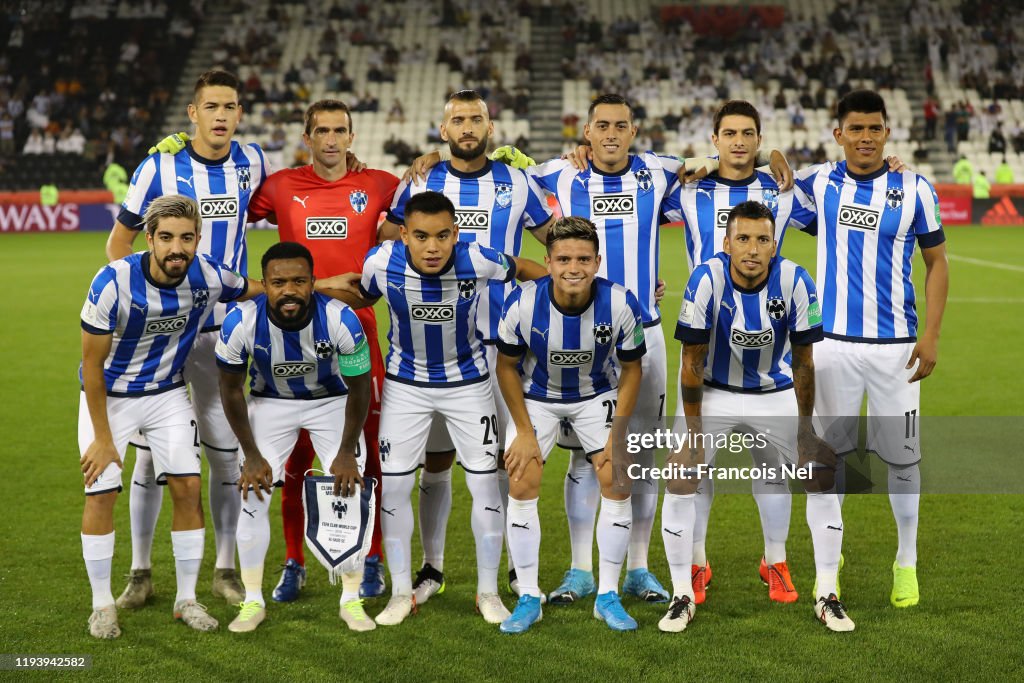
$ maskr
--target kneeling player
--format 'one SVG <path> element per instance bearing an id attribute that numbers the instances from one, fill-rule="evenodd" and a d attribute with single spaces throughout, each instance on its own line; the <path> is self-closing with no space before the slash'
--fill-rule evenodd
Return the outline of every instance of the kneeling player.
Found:
<path id="1" fill-rule="evenodd" d="M 120 632 L 110 581 L 114 541 L 113 510 L 121 485 L 122 458 L 131 437 L 139 431 L 148 438 L 155 466 L 156 481 L 169 487 L 174 506 L 171 536 L 177 576 L 174 616 L 198 631 L 216 630 L 218 623 L 195 598 L 195 588 L 204 548 L 204 523 L 201 499 L 198 424 L 183 379 L 184 365 L 203 323 L 209 318 L 215 303 L 243 299 L 261 292 L 263 287 L 232 272 L 206 256 L 196 257 L 201 221 L 198 204 L 185 196 L 166 195 L 151 202 L 144 215 L 148 250 L 109 263 L 95 277 L 81 315 L 83 355 L 81 372 L 82 388 L 79 416 L 79 442 L 86 497 L 82 521 L 83 555 L 92 589 L 94 610 L 88 622 L 91 635 L 98 638 L 117 638 Z"/>
<path id="2" fill-rule="evenodd" d="M 295 243 L 281 242 L 268 249 L 261 262 L 267 295 L 231 311 L 225 320 L 216 351 L 220 374 L 221 396 L 227 416 L 245 455 L 239 486 L 243 500 L 237 535 L 242 581 L 247 592 L 238 617 L 228 626 L 232 632 L 253 632 L 265 618 L 265 603 L 262 592 L 263 567 L 270 540 L 269 510 L 272 486 L 282 483 L 285 463 L 303 429 L 308 432 L 323 469 L 335 475 L 335 495 L 351 495 L 356 484 L 364 485 L 360 476 L 366 451 L 361 432 L 370 400 L 369 349 L 357 316 L 350 307 L 314 292 L 313 259 L 307 248 Z M 352 630 L 362 631 L 375 629 L 375 623 L 365 613 L 358 593 L 363 569 L 343 574 L 340 616 Z M 246 366 L 251 377 L 249 408 L 243 394 Z"/>
<path id="3" fill-rule="evenodd" d="M 541 617 L 541 593 L 538 586 L 538 566 L 541 535 L 538 502 L 543 463 L 554 444 L 562 421 L 570 422 L 592 461 L 603 491 L 597 529 L 600 563 L 598 594 L 593 614 L 615 630 L 634 630 L 638 624 L 623 608 L 618 593 L 619 577 L 629 544 L 632 515 L 630 496 L 613 485 L 611 454 L 612 418 L 629 419 L 636 402 L 642 374 L 641 358 L 647 350 L 637 298 L 623 287 L 596 276 L 601 262 L 597 229 L 586 218 L 570 217 L 556 220 L 547 237 L 549 277 L 522 286 L 507 298 L 499 328 L 498 380 L 513 420 L 506 437 L 505 463 L 511 479 L 507 521 L 508 543 L 517 572 L 521 597 L 513 614 L 500 625 L 503 633 L 522 633 Z M 616 357 L 621 367 L 617 380 L 615 370 Z"/>
<path id="4" fill-rule="evenodd" d="M 749 200 L 730 210 L 723 251 L 694 270 L 687 284 L 675 337 L 684 343 L 681 379 L 684 418 L 677 419 L 676 433 L 688 433 L 689 442 L 675 462 L 690 468 L 687 476 L 670 480 L 662 512 L 664 542 L 673 580 L 673 599 L 658 628 L 674 633 L 685 629 L 695 614 L 691 569 L 695 518 L 694 494 L 704 459 L 703 443 L 712 442 L 705 451 L 713 459 L 715 442 L 735 429 L 749 429 L 765 439 L 786 460 L 810 468 L 812 477 L 804 482 L 807 493 L 807 521 L 811 531 L 817 573 L 815 614 L 832 631 L 852 631 L 855 627 L 837 596 L 836 582 L 842 542 L 841 508 L 834 487 L 835 452 L 813 433 L 811 423 L 814 401 L 813 343 L 823 338 L 820 309 L 812 279 L 801 266 L 775 256 L 774 221 L 769 207 Z M 773 574 L 770 581 L 782 580 Z"/>

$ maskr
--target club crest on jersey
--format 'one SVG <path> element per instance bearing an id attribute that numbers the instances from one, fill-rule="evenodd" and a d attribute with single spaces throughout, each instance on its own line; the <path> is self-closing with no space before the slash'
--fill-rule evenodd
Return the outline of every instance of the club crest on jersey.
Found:
<path id="1" fill-rule="evenodd" d="M 904 197 L 904 192 L 903 188 L 891 187 L 887 189 L 886 196 L 886 202 L 890 209 L 896 210 L 902 205 Z"/>
<path id="2" fill-rule="evenodd" d="M 607 345 L 611 343 L 612 339 L 612 324 L 599 323 L 593 327 L 595 343 L 599 345 Z"/>
<path id="3" fill-rule="evenodd" d="M 638 188 L 645 193 L 651 190 L 654 184 L 650 170 L 646 168 L 642 168 L 635 172 L 635 176 Z"/>
<path id="4" fill-rule="evenodd" d="M 786 305 L 784 299 L 780 297 L 769 297 L 766 302 L 766 311 L 771 318 L 776 321 L 781 320 L 786 316 Z"/>
<path id="5" fill-rule="evenodd" d="M 505 209 L 511 205 L 513 197 L 513 189 L 512 185 L 506 184 L 495 184 L 495 201 L 498 206 Z"/>
<path id="6" fill-rule="evenodd" d="M 773 214 L 778 212 L 779 192 L 777 189 L 765 188 L 762 191 L 762 203 L 771 210 Z"/>
<path id="7" fill-rule="evenodd" d="M 246 191 L 250 189 L 251 182 L 250 171 L 249 167 L 241 167 L 236 170 L 237 183 L 239 191 Z"/>
<path id="8" fill-rule="evenodd" d="M 476 291 L 476 280 L 458 280 L 459 295 L 460 297 L 467 300 L 472 299 Z"/>
<path id="9" fill-rule="evenodd" d="M 315 340 L 314 347 L 316 357 L 321 360 L 325 360 L 331 357 L 333 350 L 333 346 L 329 340 Z"/>
<path id="10" fill-rule="evenodd" d="M 355 190 L 350 193 L 349 197 L 350 203 L 353 209 L 357 214 L 361 214 L 366 210 L 368 203 L 368 194 L 362 190 Z"/>
<path id="11" fill-rule="evenodd" d="M 378 442 L 379 450 L 379 454 L 381 462 L 384 462 L 390 454 L 391 445 L 389 439 L 381 437 Z"/>
<path id="12" fill-rule="evenodd" d="M 204 308 L 208 305 L 209 297 L 209 290 L 206 288 L 192 288 L 193 308 Z"/>

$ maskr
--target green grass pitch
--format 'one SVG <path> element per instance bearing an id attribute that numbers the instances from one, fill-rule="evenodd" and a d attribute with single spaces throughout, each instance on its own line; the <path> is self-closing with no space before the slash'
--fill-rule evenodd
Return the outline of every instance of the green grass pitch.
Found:
<path id="1" fill-rule="evenodd" d="M 4 504 L 0 519 L 0 653 L 92 655 L 91 678 L 142 680 L 413 680 L 417 681 L 771 679 L 780 680 L 960 679 L 1021 680 L 1024 657 L 1018 633 L 1022 615 L 1015 592 L 1024 499 L 1011 495 L 924 495 L 919 543 L 922 604 L 899 612 L 888 604 L 896 535 L 886 496 L 850 496 L 846 502 L 844 597 L 858 630 L 848 636 L 828 633 L 813 621 L 810 599 L 813 565 L 802 497 L 796 496 L 789 547 L 790 566 L 801 597 L 795 605 L 771 605 L 756 573 L 762 545 L 756 509 L 750 495 L 720 495 L 715 503 L 707 544 L 715 581 L 691 628 L 676 638 L 656 630 L 664 608 L 626 599 L 626 608 L 641 622 L 638 633 L 614 633 L 591 617 L 592 603 L 545 610 L 543 621 L 522 637 L 505 637 L 473 612 L 475 568 L 465 486 L 457 473 L 446 561 L 448 589 L 402 626 L 361 635 L 348 633 L 337 616 L 338 591 L 314 562 L 302 600 L 289 606 L 270 603 L 268 619 L 256 633 L 238 637 L 224 628 L 236 611 L 208 594 L 214 544 L 211 527 L 198 597 L 223 624 L 217 634 L 198 634 L 171 620 L 175 578 L 169 540 L 169 504 L 166 500 L 154 551 L 156 598 L 142 611 L 121 613 L 122 639 L 94 642 L 85 630 L 91 602 L 78 539 L 82 499 L 76 440 L 80 338 L 77 318 L 90 278 L 103 262 L 103 234 L 0 236 L 0 272 L 5 283 L 0 373 Z M 1023 229 L 965 227 L 947 229 L 952 283 L 936 372 L 923 386 L 923 415 L 1024 415 L 1018 382 L 1024 302 Z M 550 591 L 567 567 L 569 553 L 562 497 L 565 455 L 552 454 L 543 487 L 541 585 Z M 671 335 L 686 274 L 681 230 L 664 231 L 661 262 L 669 293 L 663 304 L 669 363 L 669 396 L 674 395 L 678 348 Z M 130 561 L 127 496 L 117 504 L 113 589 L 118 594 Z M 795 232 L 786 241 L 786 256 L 813 267 L 813 240 Z M 265 585 L 269 597 L 283 551 L 277 511 Z M 657 525 L 649 564 L 667 586 L 669 578 Z M 249 242 L 252 263 L 277 236 L 254 231 Z M 0 670 L 0 680 L 28 680 L 29 675 Z M 919 295 L 923 299 L 923 263 L 915 263 Z M 384 607 L 384 598 L 368 603 L 371 616 Z M 539 256 L 539 248 L 526 236 L 527 255 Z"/>

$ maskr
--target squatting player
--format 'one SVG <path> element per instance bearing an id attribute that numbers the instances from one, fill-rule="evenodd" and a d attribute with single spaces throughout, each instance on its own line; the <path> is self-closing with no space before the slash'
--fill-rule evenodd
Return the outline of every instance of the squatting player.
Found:
<path id="1" fill-rule="evenodd" d="M 638 623 L 624 610 L 617 591 L 630 537 L 632 511 L 628 493 L 614 485 L 612 462 L 612 418 L 628 420 L 637 401 L 642 371 L 640 360 L 646 350 L 639 304 L 632 292 L 596 275 L 601 263 L 597 231 L 590 221 L 576 217 L 557 219 L 548 232 L 546 262 L 550 275 L 516 289 L 506 301 L 499 326 L 497 377 L 513 420 L 507 435 L 506 465 L 511 477 L 506 533 L 518 576 L 521 595 L 513 614 L 500 625 L 503 633 L 522 633 L 542 617 L 538 572 L 541 535 L 538 501 L 543 466 L 563 420 L 571 423 L 592 462 L 601 484 L 602 500 L 597 525 L 599 556 L 599 586 L 593 614 L 615 630 L 634 630 Z"/>
<path id="2" fill-rule="evenodd" d="M 308 247 L 314 258 L 314 275 L 319 278 L 342 273 L 361 273 L 365 255 L 378 241 L 378 219 L 390 205 L 399 179 L 387 172 L 369 169 L 354 171 L 349 164 L 348 151 L 355 137 L 348 107 L 339 100 L 320 100 L 306 110 L 303 140 L 312 151 L 312 164 L 294 169 L 282 169 L 268 178 L 249 206 L 250 221 L 266 217 L 277 223 L 280 240 L 298 242 Z M 286 554 L 284 570 L 272 596 L 275 601 L 295 601 L 305 581 L 302 488 L 303 476 L 312 463 L 314 451 L 308 435 L 302 434 L 294 452 L 286 461 L 282 500 L 282 512 Z M 356 310 L 369 347 L 372 386 L 370 407 L 365 426 L 367 476 L 379 479 L 380 471 L 377 448 L 381 389 L 384 377 L 384 368 L 378 341 L 376 318 L 372 306 Z M 377 495 L 378 513 L 360 594 L 364 597 L 377 597 L 385 590 L 383 573 L 380 569 L 380 499 Z M 381 231 L 381 239 L 396 239 L 398 234 L 397 227 Z"/>
<path id="3" fill-rule="evenodd" d="M 518 256 L 521 250 L 524 227 L 543 244 L 551 215 L 543 192 L 524 171 L 488 159 L 486 151 L 494 131 L 485 100 L 475 90 L 463 90 L 452 94 L 445 106 L 439 134 L 448 144 L 451 160 L 433 167 L 422 181 L 401 183 L 382 229 L 396 230 L 404 222 L 405 206 L 410 197 L 425 191 L 441 192 L 455 205 L 460 240 L 479 243 L 501 252 Z M 444 587 L 443 565 L 446 527 L 451 508 L 451 469 L 456 454 L 442 420 L 435 420 L 428 440 L 426 458 L 420 475 L 419 522 L 425 560 L 413 583 L 417 604 L 422 604 Z M 496 366 L 497 327 L 504 301 L 513 288 L 510 283 L 492 282 L 483 290 L 477 312 L 477 328 L 482 336 L 489 369 Z M 504 446 L 505 431 L 509 422 L 507 409 L 495 380 L 492 384 L 498 420 L 499 488 L 503 502 L 508 498 L 508 477 L 500 459 Z M 515 571 L 511 568 L 509 581 L 514 590 L 517 586 Z"/>
<path id="4" fill-rule="evenodd" d="M 883 156 L 889 133 L 884 99 L 875 91 L 855 90 L 838 102 L 838 125 L 833 136 L 844 149 L 845 161 L 800 171 L 797 183 L 815 202 L 817 214 L 817 276 L 822 305 L 825 339 L 815 351 L 818 383 L 815 410 L 825 429 L 825 436 L 841 456 L 857 449 L 858 416 L 865 392 L 868 406 L 868 445 L 888 466 L 889 498 L 899 534 L 890 602 L 898 608 L 919 604 L 916 549 L 920 491 L 919 380 L 929 377 L 937 362 L 939 334 L 948 291 L 948 267 L 937 197 L 930 182 L 912 171 L 894 172 L 887 168 Z M 925 267 L 926 323 L 919 337 L 915 293 L 911 276 L 915 245 L 920 245 Z"/>
<path id="5" fill-rule="evenodd" d="M 261 284 L 247 280 L 206 256 L 196 256 L 201 239 L 200 207 L 191 198 L 168 195 L 149 202 L 144 218 L 148 250 L 116 260 L 101 269 L 94 279 L 81 314 L 83 358 L 81 372 L 82 390 L 79 415 L 79 444 L 86 496 L 82 522 L 83 555 L 92 590 L 93 611 L 88 623 L 91 635 L 98 638 L 115 638 L 121 635 L 110 582 L 114 542 L 113 510 L 121 485 L 122 460 L 130 438 L 139 431 L 148 438 L 155 470 L 155 480 L 168 486 L 174 503 L 171 535 L 177 576 L 174 616 L 200 632 L 215 630 L 219 624 L 196 600 L 195 588 L 203 554 L 205 536 L 200 489 L 199 432 L 182 373 L 197 335 L 218 302 L 240 300 L 262 292 Z"/>
<path id="6" fill-rule="evenodd" d="M 675 336 L 684 343 L 680 379 L 684 417 L 677 418 L 676 433 L 689 433 L 692 441 L 679 453 L 677 464 L 691 467 L 714 460 L 716 438 L 737 429 L 755 431 L 778 451 L 779 460 L 757 463 L 778 469 L 786 461 L 812 467 L 811 479 L 804 481 L 807 492 L 806 518 L 810 528 L 817 571 L 815 615 L 832 631 L 852 631 L 855 627 L 837 596 L 837 579 L 843 530 L 839 500 L 834 489 L 835 452 L 812 431 L 815 385 L 812 344 L 822 339 L 821 310 L 812 280 L 803 268 L 777 255 L 773 212 L 761 202 L 745 201 L 729 211 L 722 251 L 695 269 L 688 280 Z M 688 478 L 678 477 L 669 481 L 662 510 L 663 538 L 673 580 L 673 601 L 658 626 L 662 631 L 679 632 L 685 629 L 696 613 L 691 575 L 697 471 Z M 772 449 L 761 449 L 762 458 Z"/>
<path id="7" fill-rule="evenodd" d="M 360 287 L 363 296 L 373 301 L 383 296 L 389 305 L 391 325 L 382 403 L 380 446 L 383 481 L 382 490 L 383 537 L 392 581 L 392 596 L 388 606 L 375 618 L 379 625 L 398 625 L 414 610 L 410 551 L 413 517 L 410 498 L 417 469 L 422 462 L 429 430 L 435 415 L 442 416 L 454 441 L 472 498 L 472 524 L 477 556 L 477 607 L 488 623 L 499 623 L 510 615 L 497 594 L 497 573 L 503 538 L 501 503 L 496 482 L 497 456 L 497 422 L 485 356 L 476 329 L 476 312 L 480 291 L 492 281 L 507 281 L 517 274 L 522 279 L 536 279 L 547 274 L 542 266 L 524 259 L 509 256 L 480 245 L 459 241 L 453 203 L 438 192 L 423 192 L 408 199 L 401 242 L 386 242 L 366 256 Z"/>
<path id="8" fill-rule="evenodd" d="M 187 111 L 195 130 L 192 141 L 175 154 L 158 152 L 147 157 L 136 170 L 120 213 L 107 242 L 107 257 L 112 260 L 127 256 L 142 225 L 140 217 L 156 197 L 178 194 L 197 200 L 204 225 L 198 251 L 244 275 L 248 271 L 245 236 L 249 200 L 269 174 L 262 150 L 255 144 L 242 145 L 232 140 L 242 112 L 239 80 L 230 73 L 214 70 L 202 74 L 195 84 L 193 100 Z M 238 444 L 224 416 L 219 395 L 214 353 L 218 330 L 228 308 L 218 304 L 199 335 L 185 370 L 199 426 L 199 436 L 210 466 L 209 495 L 217 552 L 212 592 L 233 605 L 245 597 L 235 571 L 235 531 L 239 514 L 239 500 L 233 489 L 238 477 Z M 162 499 L 146 444 L 139 444 L 130 496 L 132 540 L 132 568 L 129 582 L 117 604 L 123 608 L 141 607 L 152 593 L 150 561 L 153 537 Z"/>
<path id="9" fill-rule="evenodd" d="M 262 258 L 263 283 L 267 294 L 233 309 L 226 317 L 216 349 L 223 406 L 244 452 L 244 464 L 239 482 L 243 512 L 238 525 L 239 562 L 246 595 L 238 616 L 228 627 L 233 632 L 255 631 L 266 615 L 262 589 L 263 567 L 270 540 L 269 508 L 273 486 L 282 483 L 285 464 L 302 430 L 309 434 L 323 469 L 335 475 L 335 494 L 350 495 L 353 484 L 361 484 L 366 448 L 361 436 L 371 394 L 369 347 L 357 315 L 346 305 L 314 291 L 314 260 L 308 249 L 296 242 L 281 242 L 270 247 Z M 365 613 L 359 593 L 362 567 L 342 574 L 341 617 L 352 631 L 372 630 L 376 625 Z M 246 369 L 251 377 L 248 407 L 244 393 Z"/>

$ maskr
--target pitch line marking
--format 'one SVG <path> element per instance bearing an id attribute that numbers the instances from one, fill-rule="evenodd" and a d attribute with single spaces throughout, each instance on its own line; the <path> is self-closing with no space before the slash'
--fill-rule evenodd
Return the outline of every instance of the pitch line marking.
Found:
<path id="1" fill-rule="evenodd" d="M 959 261 L 969 264 L 1017 272 L 1024 273 L 1024 266 L 991 261 L 956 255 L 957 254 L 948 254 L 948 258 L 953 261 Z"/>

